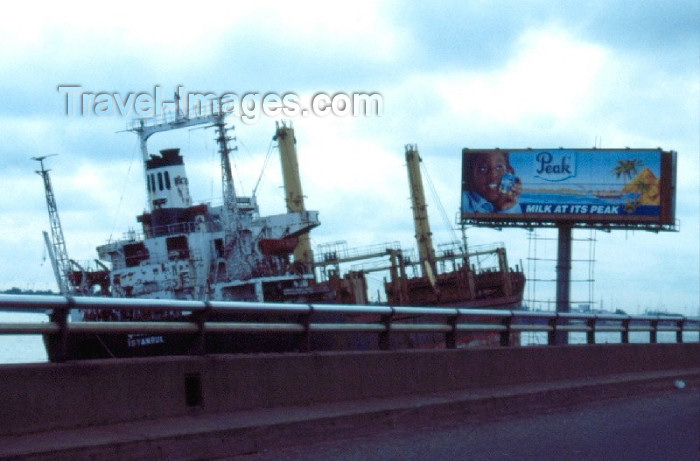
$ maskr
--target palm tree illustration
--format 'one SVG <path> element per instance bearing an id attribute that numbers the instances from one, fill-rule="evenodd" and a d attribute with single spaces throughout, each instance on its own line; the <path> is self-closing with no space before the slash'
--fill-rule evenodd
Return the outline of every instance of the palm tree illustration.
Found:
<path id="1" fill-rule="evenodd" d="M 618 160 L 618 165 L 612 170 L 618 180 L 621 176 L 624 182 L 623 189 L 627 186 L 628 182 L 631 181 L 633 176 L 637 174 L 637 169 L 643 167 L 643 161 L 636 159 L 629 160 Z M 633 213 L 639 204 L 639 198 L 631 200 L 628 200 L 625 206 L 625 210 L 629 213 Z"/>
<path id="2" fill-rule="evenodd" d="M 643 161 L 636 159 L 630 160 L 619 160 L 617 166 L 612 170 L 618 180 L 621 176 L 625 180 L 630 181 L 633 175 L 637 174 L 637 168 L 643 166 Z M 628 184 L 625 182 L 625 186 Z"/>

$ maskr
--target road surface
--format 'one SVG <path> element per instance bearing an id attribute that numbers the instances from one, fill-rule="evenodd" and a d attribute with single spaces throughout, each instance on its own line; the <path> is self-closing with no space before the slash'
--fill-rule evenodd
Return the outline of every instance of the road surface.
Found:
<path id="1" fill-rule="evenodd" d="M 270 460 L 331 460 L 335 461 L 410 460 L 656 460 L 700 461 L 700 390 L 685 388 L 672 390 L 660 395 L 636 397 L 596 402 L 542 414 L 512 416 L 506 419 L 488 421 L 481 423 L 464 423 L 458 426 L 438 426 L 384 432 L 376 435 L 321 442 L 312 446 L 302 446 L 266 452 L 253 453 L 233 459 L 249 461 Z"/>

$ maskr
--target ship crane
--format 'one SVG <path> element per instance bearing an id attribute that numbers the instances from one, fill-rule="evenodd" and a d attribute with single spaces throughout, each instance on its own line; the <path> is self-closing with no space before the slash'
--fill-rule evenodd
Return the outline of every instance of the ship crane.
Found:
<path id="1" fill-rule="evenodd" d="M 57 154 L 55 154 L 32 158 L 40 163 L 40 170 L 36 171 L 43 179 L 51 230 L 51 237 L 50 242 L 48 234 L 44 232 L 45 243 L 50 257 L 60 293 L 65 295 L 74 292 L 73 287 L 68 277 L 70 270 L 70 260 L 68 256 L 64 237 L 55 198 L 50 179 L 49 172 L 44 166 L 43 162 L 46 158 Z"/>
<path id="2" fill-rule="evenodd" d="M 436 259 L 432 239 L 432 234 L 428 219 L 427 208 L 420 169 L 420 165 L 421 159 L 416 145 L 405 145 L 405 156 L 406 160 L 414 220 L 415 236 L 419 252 L 420 263 L 424 276 L 427 277 L 431 285 L 436 292 L 439 292 L 436 282 Z"/>
<path id="3" fill-rule="evenodd" d="M 305 213 L 306 211 L 299 170 L 296 147 L 296 140 L 291 122 L 288 126 L 283 120 L 282 124 L 276 122 L 276 132 L 274 138 L 278 143 L 284 186 L 286 207 L 288 213 Z M 304 267 L 306 271 L 311 270 L 313 263 L 313 253 L 311 247 L 309 232 L 304 232 L 298 236 L 298 243 L 294 251 L 294 261 Z"/>

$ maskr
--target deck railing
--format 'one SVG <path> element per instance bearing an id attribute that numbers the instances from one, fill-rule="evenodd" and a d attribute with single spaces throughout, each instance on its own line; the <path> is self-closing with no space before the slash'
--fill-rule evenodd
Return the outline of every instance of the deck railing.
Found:
<path id="1" fill-rule="evenodd" d="M 586 334 L 586 344 L 596 344 L 596 333 L 605 332 L 620 333 L 620 342 L 629 344 L 631 332 L 645 332 L 649 334 L 649 343 L 656 343 L 660 332 L 675 332 L 675 342 L 680 343 L 688 340 L 684 335 L 698 335 L 696 340 L 700 341 L 700 317 L 673 315 L 637 315 L 545 312 L 491 309 L 442 308 L 434 307 L 401 307 L 382 305 L 299 304 L 177 300 L 29 295 L 1 295 L 0 311 L 14 311 L 48 313 L 48 321 L 30 323 L 8 322 L 0 323 L 0 334 L 27 334 L 58 335 L 59 339 L 75 334 L 164 334 L 173 333 L 198 335 L 203 338 L 209 334 L 244 333 L 293 333 L 308 338 L 318 333 L 362 333 L 379 335 L 379 348 L 390 348 L 392 333 L 443 333 L 445 348 L 456 348 L 460 334 L 475 333 L 486 333 L 498 335 L 502 346 L 509 346 L 513 333 L 532 332 L 545 332 L 550 346 L 557 344 L 557 333 L 581 332 Z M 190 314 L 176 320 L 100 321 L 69 321 L 69 313 L 75 309 L 96 311 L 111 310 L 123 311 L 136 310 Z M 250 322 L 242 316 L 234 321 L 208 321 L 211 313 L 256 314 Z M 276 320 L 260 321 L 260 314 L 268 314 Z M 285 314 L 289 321 L 279 321 L 280 314 Z"/>

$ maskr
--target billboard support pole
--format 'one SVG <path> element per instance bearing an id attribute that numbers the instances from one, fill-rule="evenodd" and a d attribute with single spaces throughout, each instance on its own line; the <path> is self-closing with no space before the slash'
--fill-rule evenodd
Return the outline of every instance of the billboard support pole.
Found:
<path id="1" fill-rule="evenodd" d="M 570 284 L 571 266 L 572 244 L 572 223 L 562 223 L 557 225 L 558 233 L 558 244 L 557 263 L 556 270 L 557 274 L 556 287 L 556 313 L 566 313 L 570 312 Z M 564 345 L 568 344 L 568 332 L 564 331 L 557 331 L 555 335 L 555 344 L 560 345 Z"/>

